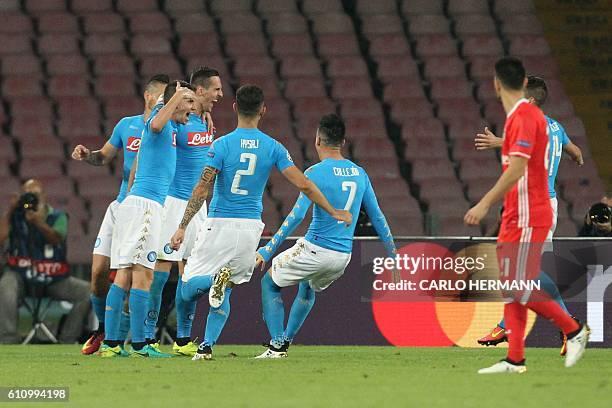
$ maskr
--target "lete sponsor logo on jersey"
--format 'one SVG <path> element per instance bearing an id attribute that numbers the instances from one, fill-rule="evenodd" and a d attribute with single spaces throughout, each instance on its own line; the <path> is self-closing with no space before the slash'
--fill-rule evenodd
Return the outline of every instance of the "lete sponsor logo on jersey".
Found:
<path id="1" fill-rule="evenodd" d="M 135 152 L 138 152 L 141 143 L 141 139 L 137 137 L 130 137 L 129 136 L 128 141 L 126 148 L 127 150 Z"/>
<path id="2" fill-rule="evenodd" d="M 213 141 L 213 135 L 208 132 L 188 132 L 188 145 L 191 146 L 201 147 L 210 146 Z"/>

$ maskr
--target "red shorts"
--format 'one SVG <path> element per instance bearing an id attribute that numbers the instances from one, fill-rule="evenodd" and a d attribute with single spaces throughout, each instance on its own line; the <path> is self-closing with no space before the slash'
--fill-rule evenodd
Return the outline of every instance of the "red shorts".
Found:
<path id="1" fill-rule="evenodd" d="M 532 291 L 525 288 L 529 285 L 531 281 L 537 280 L 541 270 L 541 258 L 543 246 L 549 232 L 550 228 L 546 227 L 530 227 L 526 228 L 506 227 L 502 226 L 498 239 L 497 254 L 500 272 L 500 281 L 511 281 L 520 290 L 503 291 L 507 301 L 519 301 L 524 304 L 529 300 L 535 300 L 531 297 Z"/>

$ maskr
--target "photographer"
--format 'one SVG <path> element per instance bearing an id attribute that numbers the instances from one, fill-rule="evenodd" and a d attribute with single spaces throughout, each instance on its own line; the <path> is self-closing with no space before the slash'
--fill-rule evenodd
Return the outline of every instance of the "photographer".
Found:
<path id="1" fill-rule="evenodd" d="M 584 224 L 579 232 L 579 236 L 586 237 L 612 237 L 612 212 L 607 203 L 600 202 L 592 205 L 585 217 Z"/>
<path id="2" fill-rule="evenodd" d="M 8 209 L 0 219 L 0 246 L 4 246 L 8 239 L 7 264 L 0 276 L 0 343 L 16 343 L 21 341 L 18 332 L 18 307 L 26 288 L 41 289 L 45 296 L 55 299 L 70 301 L 73 306 L 65 321 L 62 331 L 59 335 L 59 341 L 65 343 L 74 343 L 78 340 L 83 328 L 83 323 L 89 311 L 89 286 L 86 281 L 69 276 L 69 269 L 66 259 L 66 242 L 68 219 L 66 213 L 48 206 L 41 181 L 29 180 L 22 187 L 22 196 L 12 196 Z"/>

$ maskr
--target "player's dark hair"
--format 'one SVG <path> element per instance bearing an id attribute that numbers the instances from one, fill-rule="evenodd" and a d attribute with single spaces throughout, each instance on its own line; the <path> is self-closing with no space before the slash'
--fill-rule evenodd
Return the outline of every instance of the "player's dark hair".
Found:
<path id="1" fill-rule="evenodd" d="M 495 67 L 495 72 L 496 76 L 501 82 L 504 87 L 514 90 L 519 90 L 523 89 L 524 80 L 526 75 L 525 69 L 521 60 L 515 57 L 503 57 L 496 62 Z"/>
<path id="2" fill-rule="evenodd" d="M 174 80 L 166 86 L 164 93 L 164 103 L 168 103 L 168 102 L 176 92 L 176 83 L 179 82 L 182 88 L 183 87 L 188 88 L 192 90 L 193 91 L 195 91 L 195 87 L 188 83 L 188 82 L 180 80 Z"/>
<path id="3" fill-rule="evenodd" d="M 189 77 L 189 81 L 194 87 L 201 86 L 207 89 L 210 85 L 210 78 L 216 76 L 220 76 L 219 71 L 215 69 L 208 67 L 198 67 L 193 69 Z"/>
<path id="4" fill-rule="evenodd" d="M 525 92 L 526 98 L 534 98 L 535 104 L 539 107 L 543 106 L 546 101 L 548 94 L 547 86 L 545 81 L 541 78 L 533 75 L 528 75 L 527 78 L 528 80 Z"/>
<path id="5" fill-rule="evenodd" d="M 249 84 L 240 87 L 236 93 L 236 109 L 241 116 L 248 117 L 253 117 L 259 114 L 264 101 L 264 94 L 262 89 L 258 86 Z"/>
<path id="6" fill-rule="evenodd" d="M 164 74 L 155 74 L 148 80 L 145 86 L 145 91 L 150 91 L 152 87 L 159 85 L 166 85 L 169 83 L 170 79 L 168 75 Z"/>
<path id="7" fill-rule="evenodd" d="M 342 119 L 337 115 L 332 113 L 323 116 L 320 121 L 318 129 L 319 136 L 325 145 L 335 147 L 341 147 L 345 139 L 345 125 Z"/>

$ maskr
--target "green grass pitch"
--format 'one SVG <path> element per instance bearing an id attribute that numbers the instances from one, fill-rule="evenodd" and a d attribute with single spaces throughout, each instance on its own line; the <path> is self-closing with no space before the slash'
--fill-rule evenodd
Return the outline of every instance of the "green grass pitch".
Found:
<path id="1" fill-rule="evenodd" d="M 222 345 L 215 348 L 215 360 L 192 362 L 189 358 L 155 359 L 116 358 L 112 359 L 80 355 L 78 346 L 0 346 L 0 386 L 66 386 L 70 388 L 70 404 L 55 403 L 50 406 L 95 407 L 259 407 L 492 407 L 610 407 L 612 399 L 612 350 L 591 348 L 573 369 L 565 369 L 556 349 L 527 349 L 528 373 L 521 375 L 501 375 L 479 376 L 475 371 L 504 357 L 503 349 L 417 348 L 330 346 L 291 346 L 288 359 L 270 360 L 253 360 L 253 356 L 263 351 L 263 347 Z M 33 406 L 40 407 L 41 403 L 27 404 L 12 404 L 19 407 Z M 11 404 L 0 403 L 0 408 Z"/>

